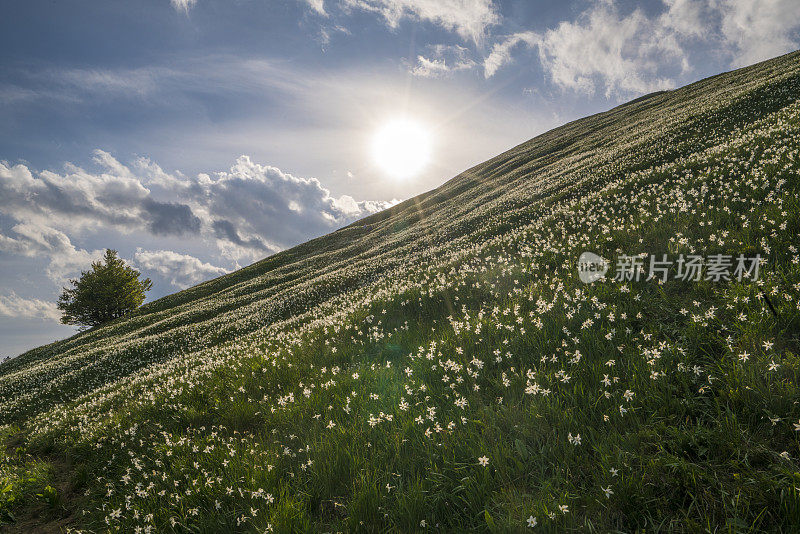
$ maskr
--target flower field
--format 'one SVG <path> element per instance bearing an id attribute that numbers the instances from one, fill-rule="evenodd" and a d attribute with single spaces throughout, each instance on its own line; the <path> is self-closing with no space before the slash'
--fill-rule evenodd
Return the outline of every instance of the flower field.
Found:
<path id="1" fill-rule="evenodd" d="M 0 532 L 44 528 L 89 532 L 723 532 L 798 531 L 800 519 L 800 52 L 657 94 L 550 131 L 461 174 L 435 190 L 248 267 L 145 305 L 131 316 L 29 352 L 0 366 Z M 616 281 L 609 277 L 587 285 L 578 278 L 577 260 L 585 250 L 610 259 L 622 255 L 759 255 L 764 260 L 757 278 Z"/>

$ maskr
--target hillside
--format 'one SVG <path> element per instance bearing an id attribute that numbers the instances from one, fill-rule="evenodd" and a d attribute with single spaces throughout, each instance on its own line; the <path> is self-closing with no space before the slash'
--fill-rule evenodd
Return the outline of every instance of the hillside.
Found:
<path id="1" fill-rule="evenodd" d="M 9 531 L 69 528 L 95 532 L 167 532 L 484 531 L 563 530 L 626 531 L 793 531 L 800 523 L 800 358 L 800 205 L 800 51 L 671 91 L 656 93 L 547 132 L 459 175 L 433 191 L 230 274 L 145 305 L 132 316 L 31 351 L 0 365 L 0 435 L 6 442 L 0 462 L 0 519 Z M 621 255 L 757 255 L 765 259 L 757 279 L 679 281 L 674 265 L 666 282 L 603 280 L 587 286 L 578 279 L 577 258 L 588 250 L 614 262 Z"/>

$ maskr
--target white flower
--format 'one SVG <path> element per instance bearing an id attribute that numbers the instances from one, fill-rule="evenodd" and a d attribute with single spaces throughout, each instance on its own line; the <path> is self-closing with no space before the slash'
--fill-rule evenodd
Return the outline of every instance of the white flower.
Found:
<path id="1" fill-rule="evenodd" d="M 600 487 L 604 493 L 606 498 L 610 498 L 610 494 L 611 495 L 614 493 L 610 485 L 609 487 L 605 488 Z"/>
<path id="2" fill-rule="evenodd" d="M 488 457 L 484 456 L 481 457 L 477 459 L 480 465 L 485 467 L 488 466 L 489 461 Z"/>
<path id="3" fill-rule="evenodd" d="M 528 527 L 532 528 L 536 526 L 537 524 L 537 518 L 531 515 L 527 520 L 527 523 Z"/>

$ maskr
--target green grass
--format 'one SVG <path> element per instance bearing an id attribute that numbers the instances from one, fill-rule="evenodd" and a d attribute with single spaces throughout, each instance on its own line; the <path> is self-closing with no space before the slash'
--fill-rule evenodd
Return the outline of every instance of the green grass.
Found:
<path id="1" fill-rule="evenodd" d="M 8 447 L 2 465 L 0 521 L 10 522 L 51 501 L 54 511 L 45 520 L 89 532 L 372 532 L 564 532 L 794 532 L 800 528 L 800 388 L 800 241 L 800 54 L 795 53 L 672 91 L 659 93 L 548 132 L 458 176 L 432 192 L 246 268 L 144 306 L 133 316 L 27 353 L 0 366 L 0 421 Z M 581 284 L 577 276 L 576 259 L 586 249 L 611 259 L 621 254 L 761 254 L 767 261 L 757 281 L 684 281 Z"/>

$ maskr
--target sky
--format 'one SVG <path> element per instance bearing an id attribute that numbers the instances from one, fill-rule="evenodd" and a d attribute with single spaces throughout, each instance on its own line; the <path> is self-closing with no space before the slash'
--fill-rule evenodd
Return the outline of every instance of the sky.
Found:
<path id="1" fill-rule="evenodd" d="M 55 304 L 61 288 L 110 248 L 155 282 L 149 301 L 231 271 L 441 185 L 461 171 L 552 128 L 653 91 L 672 88 L 800 48 L 800 2 L 792 0 L 162 0 L 49 1 L 6 1 L 0 19 L 0 274 L 0 359 L 73 334 L 76 329 L 59 324 Z M 398 176 L 375 145 L 396 124 L 413 125 L 415 172 Z"/>

